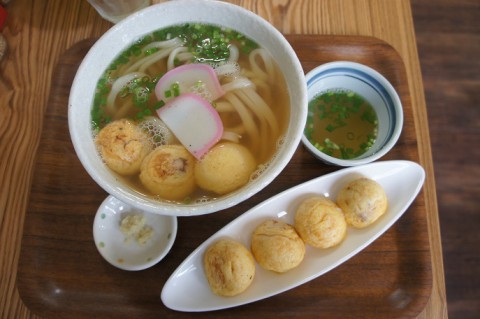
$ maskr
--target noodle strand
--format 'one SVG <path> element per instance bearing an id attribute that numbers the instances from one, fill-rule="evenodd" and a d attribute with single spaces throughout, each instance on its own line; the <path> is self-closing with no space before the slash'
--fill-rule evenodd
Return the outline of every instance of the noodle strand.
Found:
<path id="1" fill-rule="evenodd" d="M 242 78 L 238 78 L 231 82 L 222 85 L 222 89 L 226 92 L 235 90 L 247 88 L 254 87 L 254 83 L 251 81 L 245 78 L 241 77 Z"/>
<path id="2" fill-rule="evenodd" d="M 147 65 L 142 69 L 144 70 L 150 65 L 163 58 L 167 56 L 175 47 L 171 47 L 160 50 L 156 52 L 137 61 L 128 67 L 124 72 L 129 73 L 140 70 L 140 69 L 143 65 Z M 148 62 L 152 61 L 152 63 Z"/>
<path id="3" fill-rule="evenodd" d="M 179 38 L 177 37 L 172 39 L 163 41 L 156 41 L 149 44 L 144 47 L 142 51 L 144 53 L 149 50 L 155 48 L 160 49 L 174 47 L 181 45 L 184 42 Z"/>
<path id="4" fill-rule="evenodd" d="M 256 143 L 258 134 L 258 130 L 254 120 L 251 114 L 240 99 L 238 99 L 234 94 L 228 93 L 223 97 L 229 101 L 236 110 L 240 117 L 245 127 L 247 134 L 250 138 L 252 145 L 253 150 L 256 151 L 257 148 Z"/>
<path id="5" fill-rule="evenodd" d="M 175 59 L 179 53 L 184 53 L 188 51 L 188 48 L 183 46 L 179 47 L 178 47 L 172 50 L 169 55 L 167 61 L 167 70 L 172 70 L 175 66 Z"/>

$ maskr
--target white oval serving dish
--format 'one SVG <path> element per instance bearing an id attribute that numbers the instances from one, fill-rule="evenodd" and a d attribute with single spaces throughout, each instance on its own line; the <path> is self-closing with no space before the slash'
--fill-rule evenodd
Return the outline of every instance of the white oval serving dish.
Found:
<path id="1" fill-rule="evenodd" d="M 161 298 L 166 307 L 180 311 L 195 312 L 216 310 L 238 306 L 260 300 L 283 292 L 310 281 L 340 265 L 358 253 L 384 233 L 398 220 L 411 204 L 421 189 L 425 178 L 425 173 L 422 167 L 416 163 L 408 161 L 384 161 L 344 169 L 314 179 L 289 189 L 259 204 L 237 218 L 213 235 L 188 256 L 185 260 L 174 272 L 163 287 Z M 298 267 L 284 274 L 277 274 L 263 269 L 256 263 L 256 274 L 252 285 L 241 294 L 233 297 L 220 297 L 211 292 L 203 270 L 203 254 L 207 247 L 221 237 L 230 237 L 250 248 L 250 238 L 254 228 L 267 219 L 279 219 L 293 225 L 295 211 L 302 201 L 312 195 L 323 195 L 335 200 L 337 193 L 347 182 L 360 177 L 366 177 L 377 181 L 385 189 L 389 202 L 388 211 L 373 224 L 363 229 L 354 229 L 349 227 L 345 240 L 338 246 L 325 250 L 316 249 L 307 245 L 307 249 L 304 260 Z"/>

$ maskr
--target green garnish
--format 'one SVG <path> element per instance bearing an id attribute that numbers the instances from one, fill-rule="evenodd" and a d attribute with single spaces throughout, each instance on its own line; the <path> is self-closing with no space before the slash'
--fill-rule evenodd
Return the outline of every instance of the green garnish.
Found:
<path id="1" fill-rule="evenodd" d="M 318 149 L 328 155 L 344 159 L 348 159 L 358 157 L 367 151 L 374 145 L 377 135 L 378 120 L 375 112 L 371 105 L 360 96 L 352 91 L 340 90 L 331 90 L 320 94 L 313 98 L 309 103 L 309 108 L 306 125 L 304 131 L 306 137 Z"/>
<path id="2" fill-rule="evenodd" d="M 166 103 L 162 100 L 158 101 L 154 106 L 154 109 L 157 110 L 164 106 L 165 104 Z"/>
<path id="3" fill-rule="evenodd" d="M 194 62 L 218 62 L 227 60 L 230 55 L 229 47 L 230 43 L 235 42 L 243 52 L 249 53 L 253 49 L 258 48 L 258 44 L 235 31 L 228 28 L 219 27 L 214 25 L 202 24 L 188 24 L 170 27 L 165 29 L 153 32 L 153 36 L 156 41 L 163 41 L 179 37 L 184 41 L 185 45 L 194 56 Z"/>
<path id="4" fill-rule="evenodd" d="M 142 86 L 138 86 L 134 88 L 133 93 L 133 97 L 134 105 L 137 107 L 141 107 L 145 105 L 143 104 L 146 104 L 150 97 L 150 90 L 146 87 Z"/>
<path id="5" fill-rule="evenodd" d="M 151 48 L 145 51 L 145 55 L 148 56 L 160 50 L 157 48 Z"/>
<path id="6" fill-rule="evenodd" d="M 178 97 L 180 94 L 180 88 L 178 83 L 173 83 L 171 86 L 171 91 L 173 92 L 173 96 L 176 97 Z"/>

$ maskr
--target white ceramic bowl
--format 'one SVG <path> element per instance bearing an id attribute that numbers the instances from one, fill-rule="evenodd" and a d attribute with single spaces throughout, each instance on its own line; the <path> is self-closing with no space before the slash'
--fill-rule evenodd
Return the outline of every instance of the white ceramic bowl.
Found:
<path id="1" fill-rule="evenodd" d="M 303 133 L 302 141 L 306 148 L 316 157 L 326 163 L 341 166 L 354 166 L 372 162 L 384 156 L 396 143 L 401 133 L 403 125 L 403 111 L 400 99 L 394 88 L 385 77 L 370 67 L 354 62 L 340 61 L 323 64 L 310 71 L 306 76 L 309 101 L 318 95 L 326 91 L 345 90 L 353 91 L 361 96 L 369 102 L 375 110 L 378 118 L 378 133 L 377 138 L 372 147 L 359 157 L 351 159 L 341 159 L 330 156 L 317 149 L 308 139 Z"/>
<path id="2" fill-rule="evenodd" d="M 167 2 L 149 7 L 130 16 L 114 26 L 99 39 L 90 50 L 79 67 L 71 89 L 68 114 L 70 135 L 78 157 L 88 173 L 102 188 L 115 197 L 132 206 L 145 211 L 167 215 L 187 216 L 211 213 L 233 206 L 257 193 L 270 183 L 284 168 L 292 157 L 301 138 L 306 117 L 307 107 L 307 94 L 304 74 L 300 63 L 293 49 L 280 32 L 265 20 L 251 12 L 235 5 L 221 2 L 188 0 Z M 291 103 L 290 118 L 286 135 L 277 155 L 263 174 L 253 182 L 235 192 L 213 201 L 201 204 L 189 205 L 162 203 L 142 195 L 119 182 L 99 157 L 92 138 L 90 112 L 97 81 L 112 60 L 123 50 L 141 36 L 168 26 L 181 24 L 187 22 L 208 23 L 228 27 L 240 32 L 251 38 L 269 51 L 277 62 L 286 78 Z"/>
<path id="3" fill-rule="evenodd" d="M 171 249 L 175 240 L 177 232 L 177 218 L 174 216 L 169 216 L 147 213 L 138 210 L 120 201 L 112 196 L 108 196 L 99 207 L 94 220 L 93 229 L 94 240 L 97 248 L 102 257 L 112 265 L 120 269 L 132 271 L 136 271 L 146 269 L 153 266 L 162 260 Z M 143 215 L 145 219 L 145 226 L 152 228 L 152 236 L 143 243 L 138 243 L 134 236 L 128 238 L 121 230 L 121 220 L 129 215 Z"/>

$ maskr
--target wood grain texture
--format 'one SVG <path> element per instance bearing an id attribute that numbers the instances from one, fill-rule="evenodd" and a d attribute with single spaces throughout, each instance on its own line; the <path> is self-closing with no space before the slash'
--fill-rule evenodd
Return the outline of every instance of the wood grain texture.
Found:
<path id="1" fill-rule="evenodd" d="M 14 0 L 6 7 L 10 14 L 6 27 L 2 32 L 9 44 L 9 52 L 0 65 L 2 71 L 0 79 L 0 117 L 5 124 L 0 127 L 0 186 L 0 254 L 2 258 L 0 265 L 0 313 L 2 318 L 26 318 L 33 317 L 20 300 L 16 288 L 17 266 L 24 219 L 33 173 L 33 167 L 51 86 L 51 80 L 56 63 L 65 50 L 83 39 L 100 36 L 112 25 L 101 19 L 86 1 Z M 419 152 L 419 161 L 428 172 L 424 192 L 430 241 L 432 247 L 433 283 L 432 296 L 421 318 L 446 318 L 446 310 L 442 258 L 434 177 L 424 96 L 422 82 L 409 1 L 403 0 L 381 1 L 360 0 L 340 1 L 333 0 L 317 1 L 234 1 L 265 17 L 284 33 L 307 34 L 368 35 L 385 40 L 397 50 L 405 63 L 409 88 L 411 94 Z"/>
<path id="2" fill-rule="evenodd" d="M 478 147 L 480 139 L 480 97 L 478 93 L 480 89 L 480 28 L 480 2 L 476 0 L 441 0 L 435 1 L 419 0 L 412 3 L 419 52 L 425 86 L 437 186 L 440 222 L 442 226 L 442 242 L 444 257 L 449 318 L 471 319 L 478 318 L 480 311 L 480 255 L 478 251 L 480 235 L 476 228 L 480 223 L 480 201 L 478 197 L 480 193 L 480 151 Z M 452 149 L 469 149 L 469 152 L 457 152 Z"/>
<path id="3" fill-rule="evenodd" d="M 277 179 L 260 193 L 233 208 L 211 215 L 183 218 L 179 220 L 179 233 L 171 253 L 157 267 L 137 273 L 130 273 L 118 270 L 106 263 L 96 251 L 91 231 L 95 211 L 106 195 L 87 174 L 76 157 L 68 135 L 67 118 L 68 95 L 77 67 L 93 42 L 82 41 L 70 48 L 61 58 L 55 71 L 36 163 L 29 205 L 27 211 L 17 280 L 20 293 L 28 308 L 47 317 L 83 318 L 95 315 L 106 317 L 118 317 L 119 311 L 126 318 L 174 317 L 190 316 L 169 311 L 159 301 L 158 296 L 165 281 L 182 260 L 209 236 L 233 219 L 256 204 L 292 186 L 337 169 L 320 163 L 300 145 L 292 161 Z M 390 318 L 413 317 L 423 309 L 430 295 L 432 278 L 424 199 L 421 193 L 401 220 L 383 236 L 363 252 L 338 269 L 307 284 L 275 297 L 237 309 L 231 317 L 255 314 L 262 318 L 277 318 L 290 317 L 289 311 L 293 308 L 298 317 L 311 317 L 314 312 L 328 318 L 357 318 L 359 312 L 365 317 Z M 373 38 L 336 36 L 291 35 L 288 39 L 297 53 L 306 72 L 320 64 L 336 60 L 351 60 L 366 64 L 378 70 L 388 78 L 401 97 L 405 117 L 402 135 L 396 146 L 384 159 L 405 159 L 418 161 L 418 152 L 411 103 L 403 63 L 398 53 L 386 43 Z M 198 316 L 224 317 L 228 310 Z M 127 297 L 129 301 L 119 302 Z"/>

